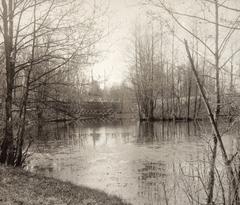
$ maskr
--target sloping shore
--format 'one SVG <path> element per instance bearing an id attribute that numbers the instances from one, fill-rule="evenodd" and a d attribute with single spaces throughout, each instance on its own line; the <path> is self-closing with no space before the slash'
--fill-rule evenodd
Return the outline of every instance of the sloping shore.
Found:
<path id="1" fill-rule="evenodd" d="M 68 182 L 63 182 L 59 180 L 38 175 L 25 171 L 21 169 L 14 169 L 10 167 L 6 167 L 0 166 L 0 205 L 66 205 L 125 205 L 129 204 L 119 198 L 115 196 L 109 195 L 101 191 L 81 186 L 77 186 L 72 184 Z"/>

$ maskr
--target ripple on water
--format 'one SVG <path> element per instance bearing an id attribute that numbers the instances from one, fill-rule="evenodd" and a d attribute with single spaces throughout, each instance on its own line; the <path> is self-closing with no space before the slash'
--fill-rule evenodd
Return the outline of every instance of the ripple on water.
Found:
<path id="1" fill-rule="evenodd" d="M 175 124 L 167 122 L 168 123 L 155 123 L 151 126 L 134 123 L 111 125 L 88 126 L 82 127 L 77 125 L 58 131 L 59 136 L 55 140 L 43 141 L 39 141 L 32 149 L 37 147 L 38 153 L 34 154 L 26 167 L 31 171 L 38 172 L 77 184 L 84 185 L 103 190 L 109 193 L 117 195 L 137 205 L 154 204 L 158 204 L 165 203 L 164 186 L 166 186 L 167 194 L 172 197 L 174 192 L 176 176 L 179 172 L 179 166 L 188 167 L 190 162 L 198 161 L 204 155 L 206 151 L 203 140 L 200 136 L 200 130 L 192 124 L 188 125 L 183 123 Z M 184 204 L 184 195 L 178 195 L 178 204 Z M 65 134 L 67 129 L 69 135 Z"/>

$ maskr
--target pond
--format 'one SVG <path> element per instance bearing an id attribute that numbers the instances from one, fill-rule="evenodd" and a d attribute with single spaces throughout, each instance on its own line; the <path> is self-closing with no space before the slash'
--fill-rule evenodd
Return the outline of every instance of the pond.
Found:
<path id="1" fill-rule="evenodd" d="M 121 122 L 111 122 L 88 121 L 71 124 L 66 124 L 62 125 L 56 124 L 48 127 L 44 139 L 38 140 L 32 147 L 33 154 L 28 163 L 26 169 L 52 177 L 77 184 L 99 189 L 111 194 L 119 196 L 132 204 L 141 205 L 166 204 L 166 199 L 171 200 L 173 204 L 186 204 L 186 198 L 183 192 L 177 194 L 177 182 L 176 178 L 185 170 L 190 171 L 192 166 L 198 162 L 207 158 L 206 154 L 209 148 L 206 146 L 207 136 L 211 131 L 209 127 L 209 123 L 203 123 L 167 122 L 141 123 L 133 121 Z M 230 152 L 234 152 L 234 148 L 238 138 L 231 136 L 226 136 L 224 140 Z"/>

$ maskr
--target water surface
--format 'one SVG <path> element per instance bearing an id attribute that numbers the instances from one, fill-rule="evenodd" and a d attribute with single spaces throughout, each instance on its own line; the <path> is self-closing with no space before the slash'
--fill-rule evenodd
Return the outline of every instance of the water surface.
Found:
<path id="1" fill-rule="evenodd" d="M 185 197 L 176 193 L 176 177 L 179 173 L 180 168 L 188 170 L 191 165 L 205 157 L 206 149 L 206 140 L 203 133 L 209 133 L 208 126 L 200 126 L 194 123 L 187 123 L 181 122 L 175 123 L 171 122 L 141 123 L 132 121 L 128 122 L 106 122 L 102 123 L 98 122 L 84 122 L 67 125 L 57 125 L 51 126 L 44 138 L 40 140 L 32 147 L 32 151 L 37 152 L 32 156 L 27 168 L 28 170 L 64 180 L 79 185 L 84 185 L 102 190 L 108 193 L 118 195 L 127 201 L 137 205 L 166 204 L 166 196 L 172 200 L 174 204 L 186 204 Z"/>

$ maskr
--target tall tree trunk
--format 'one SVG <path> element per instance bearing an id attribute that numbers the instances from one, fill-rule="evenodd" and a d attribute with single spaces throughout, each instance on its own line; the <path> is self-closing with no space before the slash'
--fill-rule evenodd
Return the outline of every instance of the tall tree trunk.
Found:
<path id="1" fill-rule="evenodd" d="M 185 45 L 189 60 L 191 64 L 191 66 L 200 91 L 204 101 L 213 130 L 214 147 L 213 151 L 215 147 L 217 148 L 218 143 L 222 154 L 223 161 L 228 174 L 231 185 L 232 190 L 230 199 L 231 199 L 231 204 L 235 204 L 237 205 L 239 203 L 238 188 L 238 184 L 235 177 L 233 168 L 231 164 L 232 160 L 229 159 L 224 145 L 220 134 L 218 129 L 217 118 L 215 118 L 216 115 L 212 110 L 205 93 L 204 89 L 201 84 L 199 77 L 194 65 L 192 57 L 191 57 L 187 41 L 185 41 Z M 210 171 L 209 175 L 210 177 L 208 183 L 208 198 L 207 200 L 208 204 L 213 204 L 213 198 L 214 180 L 214 178 L 215 180 L 213 166 L 215 169 L 215 162 L 217 149 L 216 150 L 215 154 L 214 151 L 212 157 L 212 162 L 210 165 Z"/>
<path id="2" fill-rule="evenodd" d="M 2 0 L 2 5 L 3 9 L 2 13 L 3 27 L 3 32 L 5 52 L 5 58 L 6 80 L 6 84 L 7 90 L 5 102 L 5 135 L 2 143 L 1 146 L 0 163 L 6 163 L 9 165 L 14 165 L 14 150 L 13 127 L 13 120 L 12 111 L 13 95 L 14 79 L 15 69 L 15 65 L 13 56 L 13 9 L 12 0 L 9 0 L 8 3 L 4 0 Z"/>
<path id="3" fill-rule="evenodd" d="M 167 114 L 167 118 L 170 119 L 170 115 L 169 104 L 169 97 L 168 92 L 166 96 L 166 100 Z M 169 68 L 168 63 L 167 61 L 166 70 L 166 85 L 170 84 L 169 83 Z"/>
<path id="4" fill-rule="evenodd" d="M 161 32 L 160 47 L 160 53 L 161 51 L 160 55 L 161 54 L 160 58 L 161 74 L 162 78 L 161 76 L 161 110 L 162 111 L 161 116 L 163 121 L 165 119 L 164 104 L 164 76 L 163 78 L 164 72 L 163 57 L 163 27 L 161 23 L 160 28 L 161 26 Z"/>
<path id="5" fill-rule="evenodd" d="M 172 119 L 175 120 L 175 114 L 176 116 L 175 111 L 175 91 L 174 76 L 174 57 L 175 41 L 175 34 L 173 29 L 172 38 L 172 57 L 171 55 L 172 59 L 171 64 L 172 64 L 171 66 L 172 70 L 171 74 L 172 82 L 172 108 L 171 112 L 172 110 L 171 116 L 172 114 Z"/>
<path id="6" fill-rule="evenodd" d="M 30 81 L 31 73 L 33 69 L 33 64 L 35 56 L 35 51 L 36 31 L 36 0 L 35 0 L 34 5 L 34 11 L 33 16 L 34 20 L 33 25 L 33 35 L 32 46 L 31 57 L 30 68 L 26 71 L 27 75 L 26 82 L 26 88 L 25 88 L 22 100 L 20 112 L 19 116 L 20 122 L 20 124 L 17 135 L 17 142 L 15 160 L 15 165 L 16 167 L 21 166 L 24 161 L 23 156 L 23 149 L 24 139 L 26 124 L 27 104 L 29 95 Z"/>
<path id="7" fill-rule="evenodd" d="M 153 121 L 154 119 L 154 98 L 153 100 L 154 96 L 154 41 L 153 26 L 152 27 L 151 44 L 151 63 L 150 67 L 151 65 L 150 83 L 149 98 L 148 115 L 147 120 L 149 121 Z"/>
<path id="8" fill-rule="evenodd" d="M 198 112 L 197 114 L 198 95 L 198 88 L 196 83 L 195 88 L 195 95 L 194 106 L 193 119 L 196 120 Z M 196 43 L 196 68 L 198 71 L 199 61 L 198 63 L 199 58 L 198 51 L 198 40 Z"/>
<path id="9" fill-rule="evenodd" d="M 177 78 L 177 91 L 178 89 L 177 100 L 176 98 L 177 102 L 177 106 L 176 104 L 177 108 L 177 116 L 180 120 L 181 116 L 181 91 L 180 80 L 181 82 L 180 74 L 180 70 L 178 70 L 177 75 L 178 75 Z"/>
<path id="10" fill-rule="evenodd" d="M 219 23 L 218 8 L 218 0 L 215 0 L 215 56 L 216 82 L 215 88 L 216 92 L 216 109 L 215 107 L 214 119 L 217 127 L 219 112 L 220 114 L 220 93 L 219 74 L 219 29 L 218 21 Z M 213 150 L 210 165 L 209 177 L 208 186 L 208 195 L 207 202 L 208 204 L 212 204 L 213 202 L 213 196 L 215 180 L 215 173 L 214 175 L 216 158 L 217 148 L 217 142 L 218 142 L 216 137 L 214 134 L 213 146 Z"/>
<path id="11" fill-rule="evenodd" d="M 204 51 L 204 56 L 202 70 L 202 74 L 203 78 L 202 76 L 202 81 L 201 81 L 203 88 L 205 85 L 205 73 L 206 59 L 206 52 L 207 48 L 205 46 Z M 202 102 L 202 97 L 200 94 L 199 98 L 199 102 L 198 106 L 197 115 L 198 117 L 200 110 L 201 112 Z M 205 45 L 206 43 L 206 38 L 205 40 Z"/>
<path id="12" fill-rule="evenodd" d="M 188 70 L 188 88 L 187 103 L 187 121 L 189 121 L 190 117 L 191 100 L 191 95 L 192 81 L 192 74 L 191 70 Z"/>
<path id="13" fill-rule="evenodd" d="M 17 167 L 22 165 L 23 159 L 22 160 L 23 154 L 22 152 L 23 148 L 24 138 L 26 122 L 27 103 L 29 92 L 29 87 L 31 70 L 29 70 L 27 74 L 26 85 L 25 91 L 23 95 L 23 98 L 21 103 L 20 114 L 19 113 L 20 124 L 18 129 L 17 138 L 16 150 L 15 157 L 14 157 L 16 162 L 15 163 L 14 165 Z"/>

